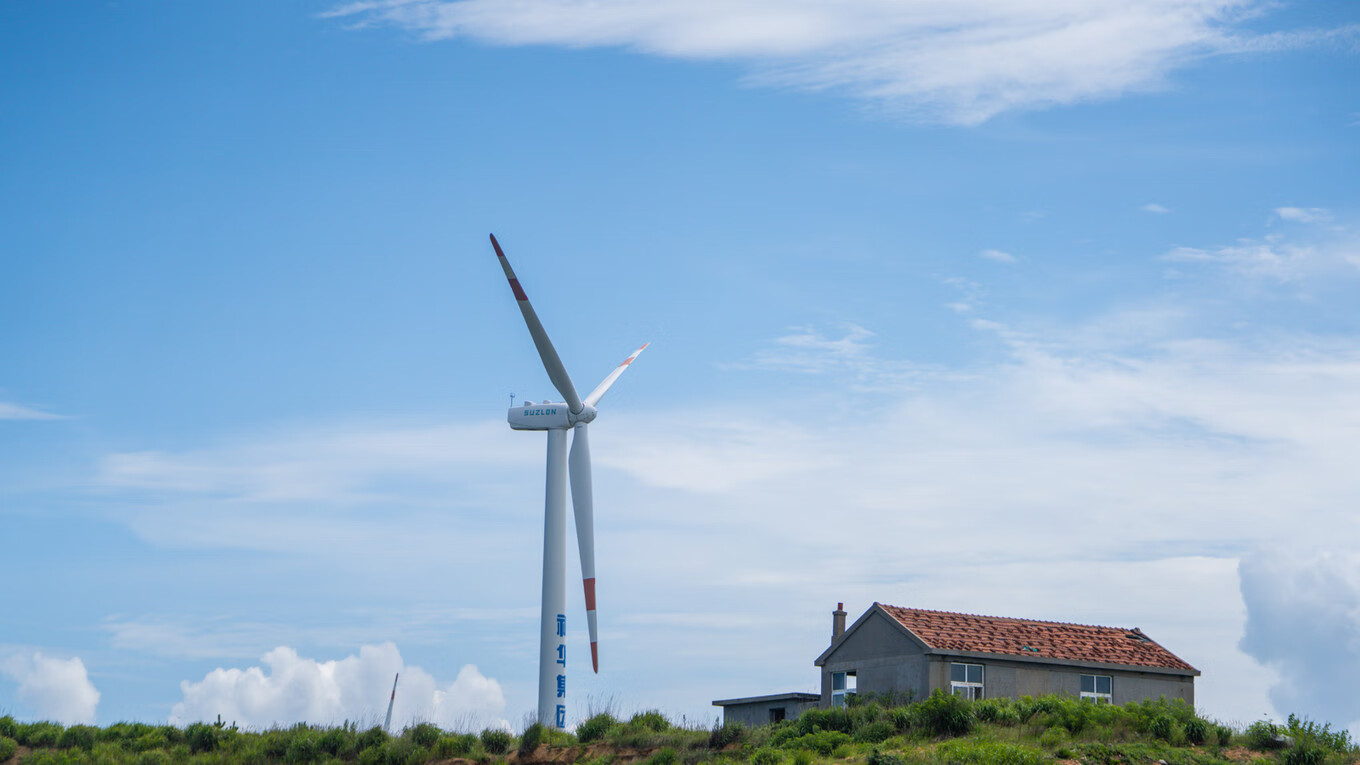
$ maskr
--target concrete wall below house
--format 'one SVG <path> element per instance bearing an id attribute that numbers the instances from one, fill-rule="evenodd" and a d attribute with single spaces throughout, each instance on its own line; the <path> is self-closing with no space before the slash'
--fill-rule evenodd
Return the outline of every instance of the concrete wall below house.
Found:
<path id="1" fill-rule="evenodd" d="M 819 698 L 816 694 L 806 693 L 789 693 L 749 698 L 715 701 L 714 704 L 723 708 L 723 725 L 740 724 L 752 727 L 770 724 L 782 719 L 793 720 L 809 709 L 817 708 Z"/>

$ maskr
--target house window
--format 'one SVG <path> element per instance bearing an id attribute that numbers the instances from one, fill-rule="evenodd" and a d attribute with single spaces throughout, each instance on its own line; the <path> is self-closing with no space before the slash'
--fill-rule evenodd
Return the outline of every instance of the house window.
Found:
<path id="1" fill-rule="evenodd" d="M 1082 674 L 1080 680 L 1080 699 L 1099 703 L 1112 703 L 1112 677 L 1104 675 L 1088 675 Z"/>
<path id="2" fill-rule="evenodd" d="M 847 696 L 856 694 L 857 678 L 855 671 L 832 673 L 832 707 L 838 707 L 845 706 Z"/>
<path id="3" fill-rule="evenodd" d="M 969 699 L 974 700 L 983 699 L 983 666 L 979 664 L 951 663 L 951 693 Z"/>
<path id="4" fill-rule="evenodd" d="M 778 708 L 771 708 L 769 711 L 769 722 L 772 724 L 784 721 L 786 718 L 786 707 L 780 707 Z"/>

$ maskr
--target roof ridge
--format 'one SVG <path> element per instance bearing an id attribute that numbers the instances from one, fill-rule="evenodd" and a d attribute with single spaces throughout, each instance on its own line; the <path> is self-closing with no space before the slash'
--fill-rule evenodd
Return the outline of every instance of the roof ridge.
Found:
<path id="1" fill-rule="evenodd" d="M 1026 623 L 1049 624 L 1065 626 L 1087 627 L 1101 629 L 1118 630 L 1126 632 L 1138 632 L 1141 636 L 1141 632 L 1137 627 L 1133 628 L 1047 620 L 1000 616 L 962 612 L 927 609 L 897 606 L 885 603 L 878 603 L 882 606 L 907 611 L 916 611 L 926 613 L 999 620 Z"/>

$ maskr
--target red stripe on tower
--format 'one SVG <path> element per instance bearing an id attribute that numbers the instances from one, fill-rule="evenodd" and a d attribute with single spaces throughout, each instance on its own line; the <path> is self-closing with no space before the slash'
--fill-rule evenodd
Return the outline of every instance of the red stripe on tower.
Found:
<path id="1" fill-rule="evenodd" d="M 586 608 L 587 612 L 596 610 L 596 598 L 595 587 L 596 579 L 592 577 L 583 580 Z"/>

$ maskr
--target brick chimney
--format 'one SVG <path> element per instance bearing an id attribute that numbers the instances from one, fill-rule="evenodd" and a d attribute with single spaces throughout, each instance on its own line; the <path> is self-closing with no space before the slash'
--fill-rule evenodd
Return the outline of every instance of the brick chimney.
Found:
<path id="1" fill-rule="evenodd" d="M 843 603 L 838 603 L 837 608 L 833 613 L 833 626 L 832 641 L 833 645 L 844 633 L 846 628 L 846 618 L 847 614 L 843 609 Z"/>

